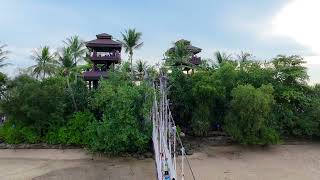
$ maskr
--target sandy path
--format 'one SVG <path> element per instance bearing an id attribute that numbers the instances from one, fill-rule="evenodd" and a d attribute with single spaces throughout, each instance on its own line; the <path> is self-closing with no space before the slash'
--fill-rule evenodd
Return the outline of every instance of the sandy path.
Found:
<path id="1" fill-rule="evenodd" d="M 197 180 L 296 180 L 318 180 L 320 177 L 320 144 L 310 144 L 308 145 L 288 145 L 276 146 L 268 148 L 245 148 L 237 146 L 213 147 L 207 147 L 189 157 L 191 163 Z M 142 180 L 155 179 L 154 172 L 154 163 L 152 159 L 141 160 L 117 158 L 105 158 L 97 160 L 91 160 L 91 156 L 80 150 L 0 150 L 0 180 L 12 179 L 23 180 L 21 179 L 48 180 L 84 180 L 88 179 L 93 180 Z"/>

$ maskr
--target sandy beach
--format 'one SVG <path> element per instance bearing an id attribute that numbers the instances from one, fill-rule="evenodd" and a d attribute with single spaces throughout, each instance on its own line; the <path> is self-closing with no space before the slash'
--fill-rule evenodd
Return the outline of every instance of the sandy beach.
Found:
<path id="1" fill-rule="evenodd" d="M 237 146 L 217 146 L 205 147 L 188 157 L 197 180 L 297 180 L 318 180 L 320 176 L 320 144 L 305 144 L 303 145 L 282 145 L 265 148 L 252 148 Z M 153 159 L 149 159 L 139 160 L 131 158 L 118 158 L 96 157 L 92 161 L 92 156 L 84 151 L 76 149 L 70 150 L 51 150 L 46 149 L 8 150 L 0 150 L 0 180 L 27 180 L 31 179 L 36 180 L 100 180 L 104 179 L 109 180 L 130 180 L 155 179 L 155 165 Z M 186 179 L 190 179 L 190 171 L 186 170 Z"/>

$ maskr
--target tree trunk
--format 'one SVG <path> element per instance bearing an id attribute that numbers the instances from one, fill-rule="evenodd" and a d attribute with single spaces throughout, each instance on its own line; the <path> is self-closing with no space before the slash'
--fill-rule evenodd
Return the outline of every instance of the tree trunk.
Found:
<path id="1" fill-rule="evenodd" d="M 75 54 L 74 56 L 74 62 L 75 68 L 77 66 L 77 62 Z"/>
<path id="2" fill-rule="evenodd" d="M 132 81 L 134 79 L 133 70 L 133 52 L 130 52 L 130 56 L 131 68 L 131 75 Z"/>
<path id="3" fill-rule="evenodd" d="M 78 110 L 77 107 L 75 100 L 74 94 L 72 89 L 70 85 L 69 78 L 69 74 L 67 77 L 67 85 L 70 91 L 73 103 L 74 107 L 76 111 Z"/>

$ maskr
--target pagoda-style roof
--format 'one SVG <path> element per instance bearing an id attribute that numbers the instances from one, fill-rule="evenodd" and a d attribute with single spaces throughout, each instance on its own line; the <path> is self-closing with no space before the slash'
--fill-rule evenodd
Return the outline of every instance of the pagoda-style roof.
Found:
<path id="1" fill-rule="evenodd" d="M 196 54 L 200 53 L 202 49 L 194 46 L 190 44 L 192 43 L 191 42 L 187 40 L 183 39 L 179 40 L 174 43 L 177 44 L 179 42 L 183 42 L 187 44 L 188 46 L 187 48 L 191 53 Z M 173 47 L 168 50 L 171 51 L 172 51 L 176 48 L 174 47 Z"/>
<path id="2" fill-rule="evenodd" d="M 97 39 L 86 42 L 86 46 L 89 48 L 114 48 L 121 49 L 122 45 L 121 43 L 113 40 L 111 35 L 104 33 L 96 35 Z"/>

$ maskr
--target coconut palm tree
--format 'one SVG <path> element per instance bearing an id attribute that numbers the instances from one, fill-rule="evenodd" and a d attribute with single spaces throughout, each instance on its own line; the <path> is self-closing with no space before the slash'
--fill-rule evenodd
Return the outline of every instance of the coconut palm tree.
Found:
<path id="1" fill-rule="evenodd" d="M 57 69 L 57 65 L 56 54 L 50 52 L 50 48 L 47 46 L 45 46 L 43 47 L 33 51 L 32 53 L 33 53 L 31 57 L 36 63 L 36 64 L 30 67 L 28 67 L 32 70 L 32 74 L 36 76 L 36 78 L 39 78 L 42 74 L 42 78 L 43 80 L 46 76 L 47 75 L 49 76 L 55 73 Z"/>
<path id="2" fill-rule="evenodd" d="M 61 52 L 59 53 L 58 54 L 59 58 L 58 59 L 63 76 L 67 77 L 66 78 L 68 88 L 70 92 L 75 110 L 77 111 L 77 107 L 75 99 L 75 96 L 72 88 L 71 87 L 70 82 L 70 78 L 71 74 L 75 73 L 76 71 L 76 67 L 74 63 L 73 62 L 73 53 L 70 47 L 66 47 L 68 48 L 63 48 Z"/>
<path id="3" fill-rule="evenodd" d="M 9 65 L 9 63 L 4 63 L 5 60 L 9 58 L 7 56 L 9 52 L 9 51 L 3 49 L 8 46 L 4 44 L 5 45 L 0 45 L 0 68 L 4 67 L 5 66 Z"/>
<path id="4" fill-rule="evenodd" d="M 221 53 L 220 51 L 216 51 L 214 55 L 216 60 L 218 63 L 219 64 L 220 64 L 227 61 L 231 61 L 232 59 L 231 55 L 229 53 L 229 55 L 225 53 Z"/>
<path id="5" fill-rule="evenodd" d="M 146 62 L 142 60 L 138 60 L 136 63 L 135 68 L 136 73 L 138 76 L 140 80 L 142 80 L 144 75 L 148 68 L 147 62 Z"/>
<path id="6" fill-rule="evenodd" d="M 64 41 L 63 41 L 67 47 L 69 47 L 72 54 L 72 59 L 75 66 L 77 66 L 77 63 L 82 60 L 83 60 L 87 52 L 86 46 L 84 41 L 80 40 L 79 36 L 73 36 L 69 38 L 68 38 Z"/>
<path id="7" fill-rule="evenodd" d="M 68 48 L 63 48 L 61 52 L 59 53 L 58 54 L 59 57 L 58 58 L 59 64 L 62 70 L 62 74 L 65 75 L 69 75 L 74 67 L 75 67 L 75 64 L 73 62 L 73 55 L 70 47 L 66 47 Z"/>
<path id="8" fill-rule="evenodd" d="M 131 75 L 133 78 L 133 62 L 132 64 L 133 56 L 133 51 L 137 49 L 138 49 L 143 46 L 143 42 L 140 42 L 141 40 L 142 33 L 140 32 L 136 32 L 136 30 L 134 29 L 129 29 L 124 32 L 126 33 L 121 33 L 122 35 L 123 40 L 121 42 L 124 48 L 126 53 L 129 53 L 129 59 L 131 66 Z"/>
<path id="9" fill-rule="evenodd" d="M 253 57 L 252 54 L 245 52 L 241 51 L 241 53 L 237 55 L 237 58 L 239 62 L 243 62 L 252 60 Z"/>
<path id="10" fill-rule="evenodd" d="M 188 47 L 190 44 L 190 42 L 183 40 L 181 40 L 174 43 L 174 47 L 168 50 L 165 54 L 165 56 L 166 64 L 170 66 L 178 66 L 182 68 L 185 68 L 182 66 L 187 66 L 188 68 L 192 68 L 192 64 L 188 61 L 191 59 L 192 55 L 192 54 L 189 49 L 188 51 Z"/>

